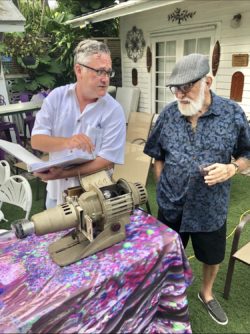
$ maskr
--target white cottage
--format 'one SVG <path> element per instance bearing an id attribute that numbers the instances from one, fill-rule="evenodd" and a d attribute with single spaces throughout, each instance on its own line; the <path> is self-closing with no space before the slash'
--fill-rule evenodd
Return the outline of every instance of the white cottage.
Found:
<path id="1" fill-rule="evenodd" d="M 95 12 L 70 21 L 75 26 L 84 25 L 120 16 L 120 31 L 122 66 L 122 80 L 123 86 L 136 86 L 140 88 L 141 92 L 139 107 L 139 111 L 154 113 L 160 113 L 164 105 L 173 100 L 173 96 L 165 85 L 166 80 L 177 60 L 184 55 L 195 52 L 206 54 L 210 58 L 211 70 L 215 76 L 212 88 L 219 95 L 235 99 L 242 107 L 250 120 L 250 65 L 249 61 L 250 45 L 250 1 L 240 0 L 196 1 L 186 0 L 161 1 L 155 0 L 129 0 L 104 10 Z"/>

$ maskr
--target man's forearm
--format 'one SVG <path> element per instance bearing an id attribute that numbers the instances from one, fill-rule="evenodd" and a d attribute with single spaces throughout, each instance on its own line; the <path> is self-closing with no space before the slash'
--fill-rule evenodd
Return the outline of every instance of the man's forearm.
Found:
<path id="1" fill-rule="evenodd" d="M 73 176 L 85 175 L 93 173 L 101 170 L 113 168 L 115 164 L 103 158 L 99 157 L 98 156 L 95 160 L 88 162 L 78 166 L 73 167 L 68 169 L 64 169 L 62 173 L 62 178 L 75 177 Z"/>
<path id="2" fill-rule="evenodd" d="M 154 172 L 157 183 L 158 182 L 160 178 L 160 176 L 164 166 L 164 162 L 159 160 L 155 160 L 154 165 Z"/>
<path id="3" fill-rule="evenodd" d="M 60 137 L 54 137 L 46 135 L 33 135 L 31 138 L 31 145 L 33 149 L 35 149 L 39 150 L 43 152 L 56 152 L 61 151 L 67 148 L 66 145 L 66 138 Z"/>

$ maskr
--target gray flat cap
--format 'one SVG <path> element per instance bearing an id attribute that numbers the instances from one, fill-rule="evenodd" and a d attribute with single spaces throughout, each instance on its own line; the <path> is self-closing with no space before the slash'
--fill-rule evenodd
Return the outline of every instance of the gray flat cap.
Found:
<path id="1" fill-rule="evenodd" d="M 208 57 L 204 55 L 200 54 L 190 54 L 182 58 L 176 63 L 174 68 L 168 80 L 167 81 L 166 86 L 170 86 L 181 85 L 192 82 L 201 78 L 205 76 L 209 71 L 210 70 L 209 65 Z"/>

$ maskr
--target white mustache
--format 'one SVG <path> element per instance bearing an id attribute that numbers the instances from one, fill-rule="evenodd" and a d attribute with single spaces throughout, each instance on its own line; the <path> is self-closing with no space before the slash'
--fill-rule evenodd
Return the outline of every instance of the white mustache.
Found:
<path id="1" fill-rule="evenodd" d="M 188 98 L 180 99 L 177 98 L 177 101 L 180 102 L 187 102 L 191 103 L 192 102 L 191 99 Z"/>
<path id="2" fill-rule="evenodd" d="M 177 99 L 177 101 L 181 103 L 182 102 L 187 102 L 191 103 L 192 101 L 188 99 L 189 100 L 185 99 L 186 100 Z"/>

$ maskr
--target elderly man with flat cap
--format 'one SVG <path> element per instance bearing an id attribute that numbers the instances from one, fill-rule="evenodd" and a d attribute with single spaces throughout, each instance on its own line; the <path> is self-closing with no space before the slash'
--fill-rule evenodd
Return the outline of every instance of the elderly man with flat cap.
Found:
<path id="1" fill-rule="evenodd" d="M 219 265 L 224 259 L 226 243 L 226 222 L 229 202 L 230 188 L 230 180 L 235 174 L 244 170 L 249 166 L 250 152 L 250 128 L 244 112 L 238 104 L 231 100 L 220 97 L 210 90 L 212 78 L 209 74 L 209 62 L 206 56 L 199 54 L 189 54 L 177 62 L 166 84 L 177 99 L 166 106 L 159 116 L 155 126 L 146 144 L 144 152 L 155 159 L 154 167 L 157 183 L 158 219 L 179 233 L 185 248 L 190 236 L 196 258 L 203 263 L 203 276 L 198 298 L 203 304 L 214 321 L 225 326 L 228 322 L 227 316 L 213 293 L 213 286 L 219 269 Z"/>

